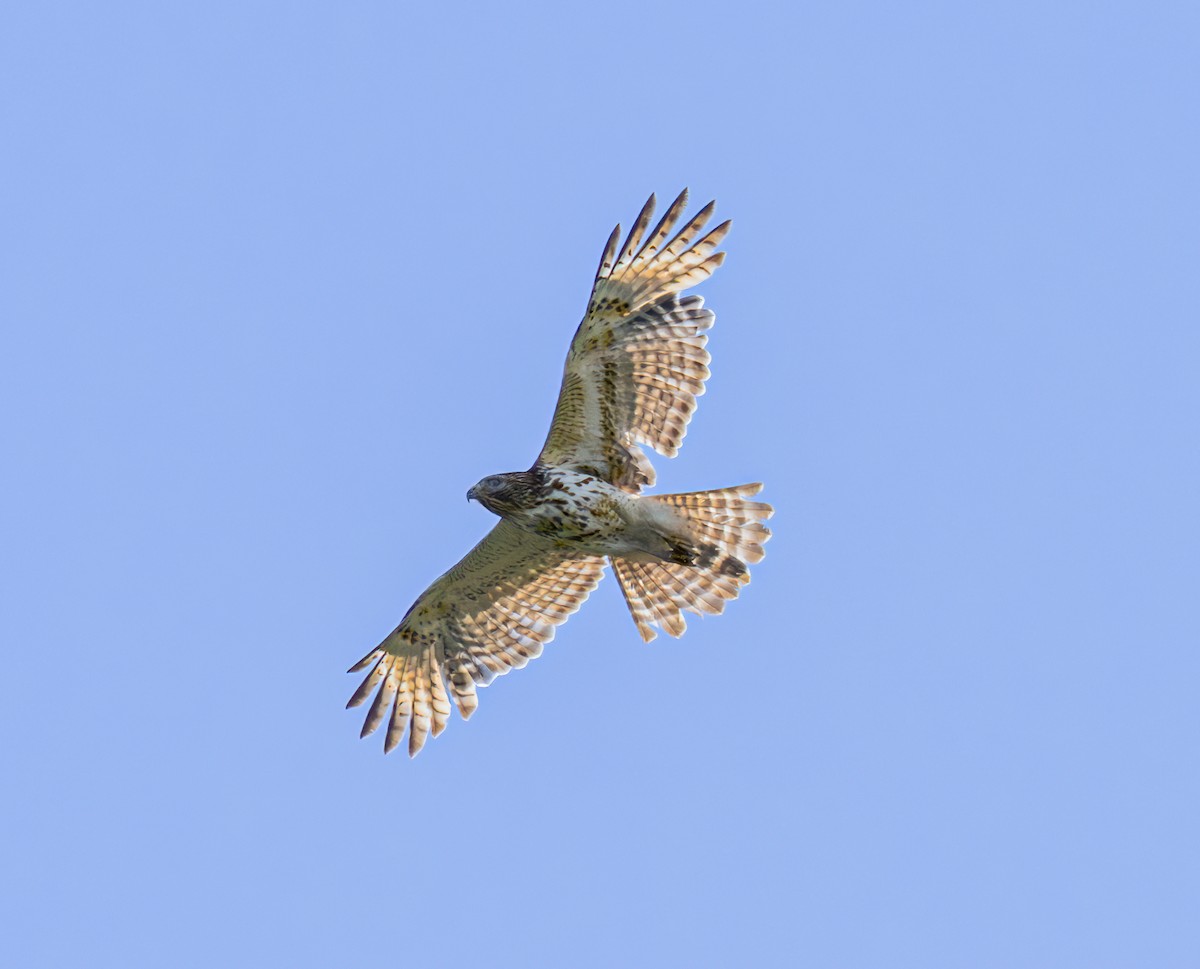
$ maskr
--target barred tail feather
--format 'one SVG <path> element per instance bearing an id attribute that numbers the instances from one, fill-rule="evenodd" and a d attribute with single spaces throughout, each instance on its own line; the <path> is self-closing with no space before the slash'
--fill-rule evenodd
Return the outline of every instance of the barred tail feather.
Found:
<path id="1" fill-rule="evenodd" d="M 690 540 L 678 546 L 679 561 L 637 561 L 613 558 L 613 566 L 632 616 L 643 639 L 648 642 L 656 638 L 655 625 L 677 638 L 687 629 L 683 612 L 719 614 L 750 580 L 747 564 L 761 561 L 770 532 L 761 522 L 774 514 L 769 503 L 747 500 L 760 492 L 762 484 L 756 483 L 711 491 L 644 497 L 644 501 L 656 501 L 679 512 Z"/>
<path id="2" fill-rule="evenodd" d="M 613 558 L 613 566 L 631 614 L 643 640 L 649 642 L 656 638 L 655 625 L 674 637 L 680 637 L 687 628 L 682 612 L 718 614 L 723 611 L 726 601 L 736 597 L 739 591 L 739 583 L 730 577 L 716 574 L 693 567 L 664 562 L 646 563 Z"/>

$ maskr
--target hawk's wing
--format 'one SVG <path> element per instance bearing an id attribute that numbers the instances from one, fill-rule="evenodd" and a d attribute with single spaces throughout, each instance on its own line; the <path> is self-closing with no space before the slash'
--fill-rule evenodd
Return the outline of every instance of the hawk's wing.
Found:
<path id="1" fill-rule="evenodd" d="M 656 204 L 653 194 L 644 206 L 618 255 L 620 225 L 611 235 L 602 258 L 587 311 L 573 339 L 568 355 L 554 418 L 538 463 L 584 470 L 634 493 L 654 481 L 654 472 L 638 445 L 644 443 L 667 457 L 674 457 L 709 373 L 705 331 L 715 320 L 699 296 L 680 296 L 681 291 L 707 278 L 724 259 L 724 252 L 714 252 L 730 228 L 728 220 L 705 234 L 715 203 L 710 203 L 672 237 L 687 200 L 685 189 L 642 244 Z"/>
<path id="2" fill-rule="evenodd" d="M 444 675 L 464 720 L 477 706 L 476 685 L 487 685 L 495 676 L 525 665 L 553 638 L 555 627 L 576 610 L 601 579 L 605 559 L 581 555 L 502 520 L 455 566 L 436 580 L 412 607 L 396 629 L 376 648 L 350 670 L 372 669 L 346 706 L 358 706 L 378 687 L 361 732 L 369 735 L 388 717 L 385 753 L 395 748 L 408 727 L 410 756 L 421 750 L 431 728 L 435 736 L 443 730 L 451 713 Z"/>

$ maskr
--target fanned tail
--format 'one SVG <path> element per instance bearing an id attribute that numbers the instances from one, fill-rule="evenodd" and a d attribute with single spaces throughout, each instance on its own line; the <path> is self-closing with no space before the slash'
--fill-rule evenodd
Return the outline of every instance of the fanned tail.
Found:
<path id="1" fill-rule="evenodd" d="M 717 490 L 646 497 L 641 500 L 657 502 L 676 510 L 682 520 L 687 537 L 674 544 L 670 561 L 649 561 L 612 558 L 613 567 L 633 618 L 643 639 L 648 642 L 656 638 L 655 625 L 677 638 L 687 629 L 683 612 L 718 614 L 723 611 L 726 602 L 737 597 L 742 587 L 751 580 L 747 565 L 759 562 L 764 556 L 763 546 L 772 533 L 761 523 L 774 513 L 769 503 L 747 500 L 761 491 L 760 482 Z"/>

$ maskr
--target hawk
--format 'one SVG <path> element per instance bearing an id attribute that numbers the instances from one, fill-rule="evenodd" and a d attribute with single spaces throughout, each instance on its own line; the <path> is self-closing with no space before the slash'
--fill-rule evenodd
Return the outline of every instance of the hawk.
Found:
<path id="1" fill-rule="evenodd" d="M 725 258 L 717 249 L 731 226 L 728 221 L 706 231 L 716 203 L 710 203 L 675 232 L 687 203 L 686 188 L 647 235 L 656 204 L 652 194 L 622 245 L 619 224 L 605 246 L 587 309 L 568 351 L 557 405 L 543 449 L 530 469 L 485 477 L 466 493 L 501 519 L 461 561 L 427 588 L 392 633 L 349 671 L 369 671 L 347 706 L 360 706 L 374 693 L 360 736 L 366 737 L 387 720 L 385 753 L 395 748 L 407 731 L 410 757 L 448 725 L 452 697 L 464 721 L 477 709 L 477 688 L 538 656 L 559 625 L 580 607 L 611 564 L 639 633 L 648 643 L 658 627 L 677 638 L 686 630 L 684 612 L 718 614 L 749 580 L 748 564 L 760 561 L 770 532 L 761 522 L 772 515 L 771 505 L 750 499 L 762 489 L 758 483 L 692 493 L 643 495 L 656 476 L 641 446 L 674 458 L 709 373 L 705 333 L 716 319 L 700 297 L 682 292 L 709 277 Z"/>

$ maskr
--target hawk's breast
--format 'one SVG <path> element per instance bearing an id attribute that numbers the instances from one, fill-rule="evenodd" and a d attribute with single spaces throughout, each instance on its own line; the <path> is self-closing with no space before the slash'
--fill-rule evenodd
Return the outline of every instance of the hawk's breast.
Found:
<path id="1" fill-rule="evenodd" d="M 588 546 L 605 544 L 624 530 L 626 523 L 621 514 L 621 504 L 625 496 L 614 486 L 594 476 L 571 470 L 551 467 L 540 469 L 545 483 L 538 498 L 528 506 L 505 516 L 521 528 L 552 539 Z"/>

